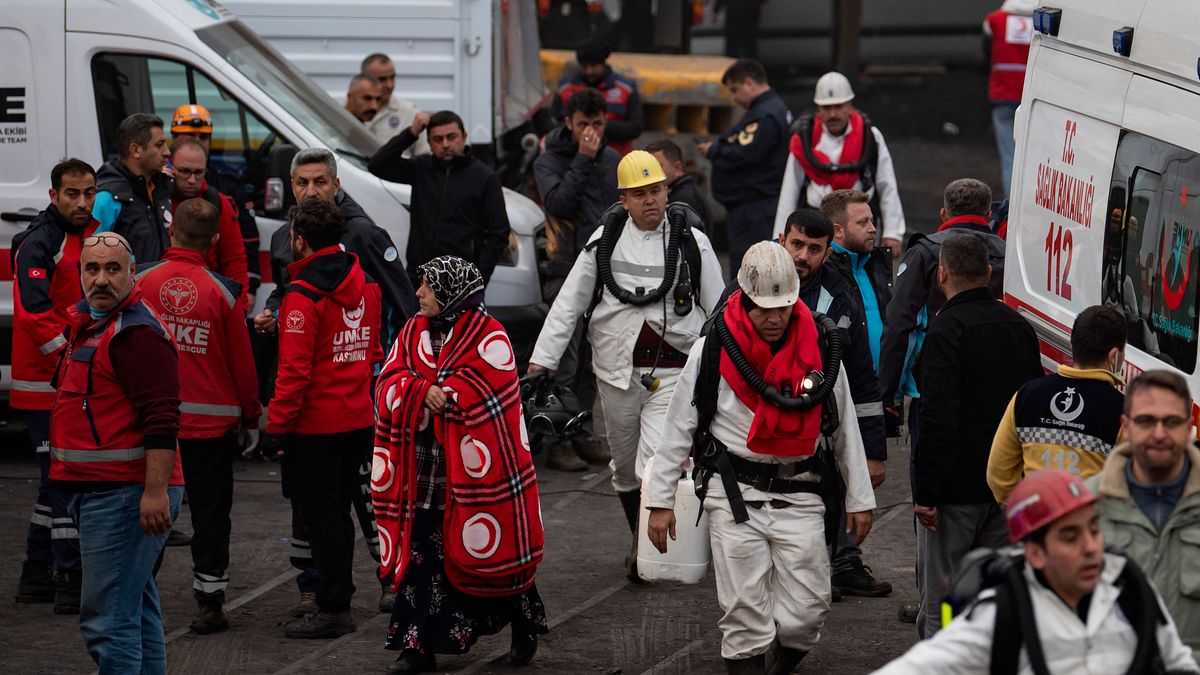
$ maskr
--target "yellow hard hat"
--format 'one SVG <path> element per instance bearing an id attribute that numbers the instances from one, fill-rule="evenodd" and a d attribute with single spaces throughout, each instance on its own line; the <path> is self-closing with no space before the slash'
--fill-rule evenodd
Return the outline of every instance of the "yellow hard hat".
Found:
<path id="1" fill-rule="evenodd" d="M 643 150 L 634 150 L 621 159 L 617 169 L 618 189 L 631 189 L 666 181 L 666 177 L 658 160 L 650 153 Z"/>
<path id="2" fill-rule="evenodd" d="M 171 121 L 170 129 L 173 134 L 182 133 L 186 134 L 191 133 L 212 133 L 212 117 L 205 107 L 193 104 L 186 104 L 178 107 L 175 111 Z"/>

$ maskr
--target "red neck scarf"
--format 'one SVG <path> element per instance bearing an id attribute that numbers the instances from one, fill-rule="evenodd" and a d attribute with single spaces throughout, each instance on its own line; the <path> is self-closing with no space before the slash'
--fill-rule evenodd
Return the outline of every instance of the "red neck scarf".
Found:
<path id="1" fill-rule="evenodd" d="M 799 162 L 810 180 L 818 184 L 830 186 L 833 190 L 853 188 L 859 177 L 858 172 L 828 172 L 817 169 L 809 160 L 804 151 L 802 139 L 797 134 L 793 134 L 790 140 L 790 150 Z M 851 117 L 838 164 L 850 164 L 860 161 L 864 145 L 864 125 L 860 113 L 853 111 Z M 813 157 L 822 164 L 831 164 L 828 155 L 816 149 L 822 135 L 823 125 L 819 115 L 813 116 L 811 145 Z"/>
<path id="2" fill-rule="evenodd" d="M 802 379 L 811 371 L 822 369 L 817 329 L 811 314 L 803 302 L 795 302 L 785 335 L 783 347 L 773 355 L 769 345 L 759 337 L 742 302 L 742 291 L 737 290 L 728 298 L 724 310 L 724 319 L 727 327 L 748 361 L 766 382 L 782 392 L 786 384 L 794 396 L 798 395 Z M 743 378 L 723 349 L 720 360 L 720 373 L 740 401 L 755 413 L 748 435 L 747 447 L 755 453 L 786 457 L 805 457 L 813 454 L 820 434 L 821 406 L 802 411 L 789 411 L 779 408 L 764 400 Z M 714 334 L 707 339 L 719 339 Z"/>

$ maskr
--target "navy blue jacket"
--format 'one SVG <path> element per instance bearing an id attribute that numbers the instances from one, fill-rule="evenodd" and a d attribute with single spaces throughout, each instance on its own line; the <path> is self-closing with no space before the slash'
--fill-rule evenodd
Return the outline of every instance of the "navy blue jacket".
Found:
<path id="1" fill-rule="evenodd" d="M 714 198 L 729 209 L 741 203 L 753 200 L 778 197 L 789 153 L 788 134 L 792 116 L 782 98 L 772 89 L 758 96 L 750 105 L 744 116 L 726 132 L 722 138 L 715 139 L 709 149 L 708 158 L 712 165 L 712 191 Z"/>

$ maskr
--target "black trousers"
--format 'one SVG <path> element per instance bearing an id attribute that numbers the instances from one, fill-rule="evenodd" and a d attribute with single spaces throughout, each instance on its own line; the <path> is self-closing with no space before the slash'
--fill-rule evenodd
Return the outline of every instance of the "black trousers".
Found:
<path id="1" fill-rule="evenodd" d="M 198 600 L 224 603 L 229 578 L 227 574 L 231 527 L 230 515 L 233 502 L 233 460 L 238 451 L 236 434 L 231 432 L 219 437 L 199 439 L 179 439 L 180 458 L 185 480 L 194 530 L 191 546 L 194 579 L 193 588 Z"/>
<path id="2" fill-rule="evenodd" d="M 287 435 L 284 459 L 287 466 L 289 488 L 294 510 L 309 535 L 312 554 L 320 579 L 315 601 L 322 612 L 337 613 L 348 611 L 355 588 L 353 581 L 354 526 L 350 512 L 355 493 L 360 490 L 359 468 L 370 455 L 373 442 L 373 426 L 362 429 L 335 434 Z"/>

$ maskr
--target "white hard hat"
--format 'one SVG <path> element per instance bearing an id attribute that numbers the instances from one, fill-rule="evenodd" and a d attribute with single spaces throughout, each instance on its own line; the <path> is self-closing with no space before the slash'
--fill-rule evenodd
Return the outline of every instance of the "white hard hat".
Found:
<path id="1" fill-rule="evenodd" d="M 848 79 L 838 71 L 832 71 L 823 75 L 817 82 L 814 94 L 814 103 L 819 106 L 830 105 L 839 105 L 853 100 L 855 96 L 854 92 Z"/>
<path id="2" fill-rule="evenodd" d="M 737 277 L 739 288 L 758 306 L 766 309 L 795 305 L 799 294 L 799 280 L 792 257 L 782 245 L 772 241 L 762 241 L 751 246 L 744 256 Z"/>

